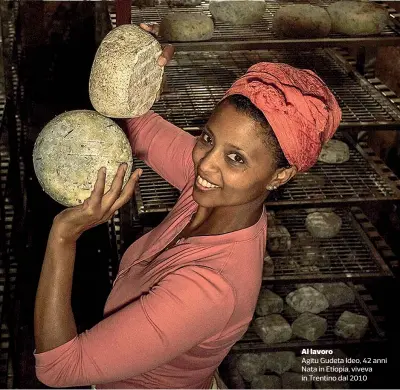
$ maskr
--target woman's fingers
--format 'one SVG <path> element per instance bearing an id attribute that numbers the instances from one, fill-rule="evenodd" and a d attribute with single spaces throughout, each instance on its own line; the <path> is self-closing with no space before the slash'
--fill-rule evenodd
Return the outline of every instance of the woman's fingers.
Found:
<path id="1" fill-rule="evenodd" d="M 135 188 L 136 185 L 142 173 L 142 169 L 136 169 L 132 174 L 130 178 L 124 187 L 119 197 L 118 198 L 111 207 L 107 219 L 111 218 L 114 213 L 131 199 L 133 195 Z"/>
<path id="2" fill-rule="evenodd" d="M 173 46 L 171 44 L 167 44 L 163 49 L 163 51 L 158 60 L 158 64 L 161 66 L 165 66 L 172 58 L 175 50 Z M 140 23 L 140 28 L 148 32 L 156 37 L 160 36 L 159 35 L 160 27 L 158 23 Z"/>
<path id="3" fill-rule="evenodd" d="M 158 60 L 158 64 L 161 66 L 165 66 L 168 62 L 170 62 L 173 57 L 175 49 L 173 45 L 169 44 L 168 44 L 164 46 L 162 53 Z"/>
<path id="4" fill-rule="evenodd" d="M 88 216 L 96 219 L 98 224 L 104 222 L 110 218 L 114 213 L 117 210 L 130 200 L 132 196 L 137 182 L 142 173 L 141 169 L 135 170 L 131 175 L 125 186 L 123 188 L 123 183 L 127 168 L 127 164 L 125 163 L 119 166 L 110 188 L 104 195 L 106 173 L 105 168 L 101 168 L 98 172 L 97 179 L 90 197 L 83 203 Z"/>
<path id="5" fill-rule="evenodd" d="M 102 167 L 98 172 L 96 181 L 90 197 L 89 199 L 94 201 L 95 202 L 100 202 L 104 193 L 106 174 L 106 168 Z"/>
<path id="6" fill-rule="evenodd" d="M 127 164 L 125 163 L 119 166 L 110 188 L 104 196 L 102 202 L 102 207 L 106 214 L 108 210 L 120 196 L 122 190 L 123 182 L 127 168 Z"/>
<path id="7" fill-rule="evenodd" d="M 158 37 L 159 33 L 159 24 L 157 23 L 147 23 L 149 24 L 144 23 L 140 23 L 140 27 L 144 30 L 157 37 Z"/>

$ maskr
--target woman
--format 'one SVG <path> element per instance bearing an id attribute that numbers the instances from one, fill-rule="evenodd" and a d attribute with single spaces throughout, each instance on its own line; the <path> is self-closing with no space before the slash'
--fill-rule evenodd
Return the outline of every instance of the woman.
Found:
<path id="1" fill-rule="evenodd" d="M 109 192 L 103 195 L 106 172 L 100 170 L 92 195 L 80 206 L 68 209 L 56 216 L 50 233 L 37 294 L 35 310 L 36 372 L 42 383 L 55 387 L 94 385 L 98 388 L 215 388 L 214 372 L 231 348 L 245 333 L 252 318 L 261 284 L 263 260 L 266 244 L 267 219 L 263 203 L 269 192 L 290 180 L 297 172 L 306 170 L 316 162 L 323 142 L 332 137 L 340 121 L 340 110 L 334 97 L 321 80 L 310 71 L 299 70 L 283 64 L 260 63 L 255 65 L 229 89 L 208 120 L 200 137 L 195 138 L 152 112 L 127 121 L 126 132 L 135 154 L 181 191 L 181 196 L 173 209 L 160 225 L 131 245 L 122 258 L 119 271 L 106 304 L 104 320 L 85 333 L 77 334 L 70 301 L 76 241 L 85 230 L 104 222 L 131 197 L 141 172 L 135 171 L 126 186 L 121 190 L 125 167 L 120 167 Z"/>

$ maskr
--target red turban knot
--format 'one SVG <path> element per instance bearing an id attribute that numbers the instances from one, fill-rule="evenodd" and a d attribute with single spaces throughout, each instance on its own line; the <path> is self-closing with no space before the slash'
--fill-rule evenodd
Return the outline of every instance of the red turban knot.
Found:
<path id="1" fill-rule="evenodd" d="M 341 110 L 333 94 L 321 79 L 313 71 L 294 68 L 286 64 L 262 62 L 254 65 L 248 69 L 247 73 L 237 80 L 226 93 L 223 99 L 231 95 L 238 94 L 246 97 L 263 113 L 273 130 L 288 162 L 300 171 L 305 171 L 316 163 L 323 144 L 332 138 L 340 123 L 341 117 Z"/>

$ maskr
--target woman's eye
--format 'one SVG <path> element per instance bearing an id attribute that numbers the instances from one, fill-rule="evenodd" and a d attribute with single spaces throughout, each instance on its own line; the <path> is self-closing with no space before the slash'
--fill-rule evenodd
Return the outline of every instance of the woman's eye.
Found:
<path id="1" fill-rule="evenodd" d="M 243 158 L 238 154 L 234 153 L 232 153 L 228 155 L 228 158 L 237 163 L 243 164 L 244 162 Z"/>
<path id="2" fill-rule="evenodd" d="M 203 133 L 201 136 L 202 141 L 208 144 L 211 144 L 212 143 L 212 139 L 211 138 L 207 133 Z"/>

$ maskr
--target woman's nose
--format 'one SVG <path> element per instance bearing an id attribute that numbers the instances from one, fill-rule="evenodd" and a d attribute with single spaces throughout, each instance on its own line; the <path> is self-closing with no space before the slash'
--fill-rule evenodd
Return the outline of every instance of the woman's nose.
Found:
<path id="1" fill-rule="evenodd" d="M 209 151 L 200 159 L 199 167 L 199 169 L 205 173 L 208 172 L 213 172 L 219 169 L 219 159 L 217 151 L 214 149 Z"/>

